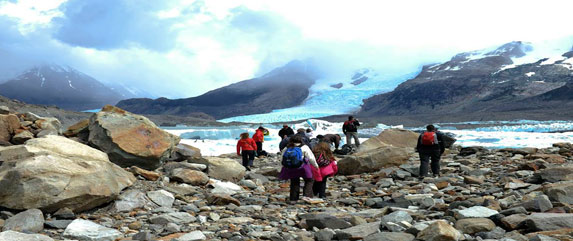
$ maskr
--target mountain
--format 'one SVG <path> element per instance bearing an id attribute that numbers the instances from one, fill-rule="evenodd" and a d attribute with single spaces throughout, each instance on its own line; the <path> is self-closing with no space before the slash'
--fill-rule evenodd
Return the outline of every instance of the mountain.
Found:
<path id="1" fill-rule="evenodd" d="M 114 104 L 123 98 L 120 94 L 91 77 L 70 67 L 66 67 L 57 65 L 43 65 L 45 66 L 35 67 L 12 79 L 0 85 L 0 95 L 10 98 L 15 99 L 31 104 L 50 105 L 54 105 L 64 109 L 79 111 L 100 108 L 106 104 Z"/>
<path id="2" fill-rule="evenodd" d="M 448 62 L 423 67 L 422 71 L 414 78 L 406 81 L 391 92 L 374 96 L 365 100 L 358 115 L 370 117 L 431 114 L 436 115 L 457 115 L 482 113 L 479 115 L 486 116 L 504 112 L 514 112 L 523 113 L 527 112 L 556 113 L 573 110 L 573 53 L 569 52 L 559 56 L 553 56 L 533 61 L 527 56 L 536 51 L 535 46 L 522 42 L 511 42 L 493 50 L 462 53 L 455 56 Z"/>
<path id="3" fill-rule="evenodd" d="M 284 66 L 276 69 L 260 77 L 246 80 L 213 90 L 196 97 L 181 99 L 173 99 L 161 98 L 155 99 L 143 98 L 123 100 L 119 102 L 117 106 L 134 113 L 143 114 L 187 116 L 194 113 L 205 113 L 218 119 L 235 116 L 265 113 L 278 109 L 300 105 L 309 96 L 309 89 L 315 82 L 318 75 L 314 68 L 308 64 L 300 61 L 292 61 Z"/>

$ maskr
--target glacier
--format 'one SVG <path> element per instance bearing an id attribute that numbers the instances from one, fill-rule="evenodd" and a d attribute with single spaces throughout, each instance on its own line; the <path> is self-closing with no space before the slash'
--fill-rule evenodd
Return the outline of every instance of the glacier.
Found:
<path id="1" fill-rule="evenodd" d="M 442 131 L 454 134 L 457 140 L 456 144 L 462 146 L 481 146 L 489 148 L 508 148 L 533 147 L 542 148 L 549 147 L 558 142 L 573 142 L 573 121 L 550 121 L 517 120 L 513 121 L 496 121 L 448 123 L 442 123 L 436 124 Z M 246 125 L 219 127 L 194 127 L 190 126 L 166 127 L 161 127 L 171 133 L 182 137 L 182 143 L 186 143 L 201 149 L 202 154 L 208 156 L 215 156 L 236 152 L 236 144 L 240 133 L 247 132 L 252 135 L 259 125 Z M 342 122 L 331 122 L 313 119 L 290 125 L 294 130 L 300 128 L 312 128 L 314 136 L 328 134 L 340 134 L 342 138 L 342 144 L 346 141 L 342 131 Z M 269 130 L 269 135 L 265 136 L 264 149 L 271 154 L 279 151 L 278 146 L 281 140 L 277 133 L 283 125 L 275 124 L 264 124 L 263 126 Z M 363 128 L 359 130 L 359 136 L 361 143 L 369 138 L 377 135 L 386 128 L 402 128 L 414 131 L 421 131 L 424 127 L 406 128 L 399 126 L 391 126 L 380 123 L 373 128 Z M 479 125 L 493 125 L 489 127 L 480 127 L 458 130 L 456 126 L 468 124 Z"/>

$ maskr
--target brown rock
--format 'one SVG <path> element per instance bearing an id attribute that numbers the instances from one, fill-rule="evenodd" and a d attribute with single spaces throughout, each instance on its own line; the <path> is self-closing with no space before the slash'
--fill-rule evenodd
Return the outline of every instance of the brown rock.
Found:
<path id="1" fill-rule="evenodd" d="M 12 143 L 17 144 L 22 144 L 26 142 L 26 141 L 34 138 L 34 136 L 31 132 L 24 130 L 17 134 L 12 137 Z"/>
<path id="2" fill-rule="evenodd" d="M 339 173 L 345 175 L 351 175 L 363 173 L 376 172 L 383 168 L 405 164 L 409 157 L 413 149 L 389 146 L 384 146 L 379 148 L 366 151 L 362 151 L 346 157 L 338 162 Z"/>
<path id="3" fill-rule="evenodd" d="M 484 182 L 483 178 L 472 176 L 464 176 L 464 183 L 469 184 L 483 184 Z"/>
<path id="4" fill-rule="evenodd" d="M 573 181 L 573 164 L 569 164 L 567 165 L 551 167 L 542 170 L 537 173 L 541 178 L 543 180 L 551 182 L 568 181 Z"/>
<path id="5" fill-rule="evenodd" d="M 360 144 L 359 152 L 363 152 L 376 149 L 387 146 L 399 147 L 412 149 L 416 147 L 417 141 L 419 134 L 408 130 L 400 129 L 386 129 L 377 136 L 370 138 L 364 142 Z"/>
<path id="6" fill-rule="evenodd" d="M 542 159 L 547 162 L 549 163 L 560 164 L 565 163 L 565 158 L 564 160 L 563 156 L 556 154 L 535 154 L 533 155 L 529 155 L 525 158 L 532 159 Z"/>
<path id="7" fill-rule="evenodd" d="M 560 240 L 573 240 L 573 228 L 567 228 L 563 229 L 560 229 L 549 231 L 533 232 L 525 235 L 529 238 L 533 237 L 537 235 L 544 235 L 559 239 Z"/>
<path id="8" fill-rule="evenodd" d="M 130 169 L 131 172 L 136 175 L 139 175 L 147 179 L 147 180 L 154 181 L 158 180 L 161 176 L 161 174 L 156 172 L 152 171 L 145 170 L 135 166 L 132 166 Z"/>
<path id="9" fill-rule="evenodd" d="M 512 215 L 502 218 L 501 221 L 505 228 L 509 230 L 515 230 L 521 227 L 524 223 L 527 217 L 527 215 L 523 214 L 516 214 Z"/>
<path id="10" fill-rule="evenodd" d="M 215 205 L 222 206 L 226 205 L 231 204 L 231 203 L 236 205 L 239 206 L 241 205 L 240 201 L 234 198 L 227 194 L 210 194 L 207 196 L 207 200 L 210 205 Z"/>
<path id="11" fill-rule="evenodd" d="M 137 221 L 130 223 L 128 226 L 128 228 L 134 230 L 138 230 L 142 228 L 143 224 L 139 221 Z"/>
<path id="12" fill-rule="evenodd" d="M 419 233 L 418 232 L 417 239 L 427 241 L 454 241 L 461 240 L 465 237 L 457 230 L 446 222 L 441 220 L 433 223 Z"/>
<path id="13" fill-rule="evenodd" d="M 455 224 L 455 228 L 463 232 L 464 233 L 470 234 L 474 234 L 478 232 L 485 232 L 493 230 L 496 226 L 492 220 L 485 218 L 468 218 L 470 219 L 466 219 L 458 220 Z"/>
<path id="14" fill-rule="evenodd" d="M 240 181 L 244 177 L 246 173 L 246 169 L 237 161 L 233 159 L 216 157 L 205 157 L 208 161 L 208 173 L 209 177 L 221 180 L 236 182 Z"/>
<path id="15" fill-rule="evenodd" d="M 16 115 L 10 114 L 6 115 L 0 115 L 0 141 L 2 141 L 9 142 L 14 134 L 16 130 L 20 128 L 20 123 L 19 119 Z"/>
<path id="16" fill-rule="evenodd" d="M 80 132 L 87 131 L 88 131 L 89 123 L 90 120 L 89 119 L 85 119 L 69 127 L 68 128 L 63 134 L 64 136 L 69 137 L 73 137 L 77 136 Z"/>
<path id="17" fill-rule="evenodd" d="M 438 182 L 434 184 L 436 185 L 438 189 L 442 189 L 447 187 L 449 186 L 449 182 L 445 181 L 441 181 L 443 182 Z"/>
<path id="18" fill-rule="evenodd" d="M 209 181 L 209 177 L 204 173 L 200 171 L 193 170 L 181 168 L 177 168 L 172 171 L 172 174 L 170 178 L 175 181 L 190 184 L 196 186 L 201 186 L 207 184 Z"/>

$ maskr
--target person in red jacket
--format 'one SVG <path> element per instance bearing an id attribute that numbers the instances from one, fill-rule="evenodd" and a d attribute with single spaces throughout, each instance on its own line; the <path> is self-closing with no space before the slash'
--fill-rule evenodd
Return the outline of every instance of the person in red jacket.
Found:
<path id="1" fill-rule="evenodd" d="M 252 138 L 256 143 L 257 148 L 256 151 L 257 152 L 257 156 L 261 156 L 262 154 L 263 149 L 264 135 L 265 131 L 269 131 L 264 128 L 265 127 L 260 126 L 256 131 Z"/>
<path id="2" fill-rule="evenodd" d="M 237 155 L 241 156 L 242 154 L 242 163 L 245 168 L 249 171 L 251 166 L 252 168 L 255 155 L 255 151 L 257 151 L 257 145 L 253 139 L 249 138 L 249 134 L 247 133 L 243 133 L 241 134 L 240 135 L 240 139 L 237 143 Z"/>

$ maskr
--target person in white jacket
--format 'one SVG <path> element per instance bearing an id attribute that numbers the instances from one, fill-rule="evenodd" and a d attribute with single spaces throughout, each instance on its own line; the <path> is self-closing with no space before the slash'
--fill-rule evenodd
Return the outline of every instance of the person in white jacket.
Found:
<path id="1" fill-rule="evenodd" d="M 316 161 L 313 153 L 307 145 L 303 145 L 302 137 L 294 135 L 290 138 L 286 148 L 281 151 L 281 157 L 284 156 L 285 151 L 289 148 L 300 148 L 302 152 L 304 163 L 301 167 L 295 168 L 283 167 L 280 174 L 279 173 L 279 178 L 283 180 L 290 180 L 290 192 L 289 199 L 292 204 L 299 200 L 300 192 L 300 178 L 302 177 L 304 180 L 303 196 L 309 198 L 313 198 L 313 179 L 311 165 L 318 169 L 318 165 Z"/>

